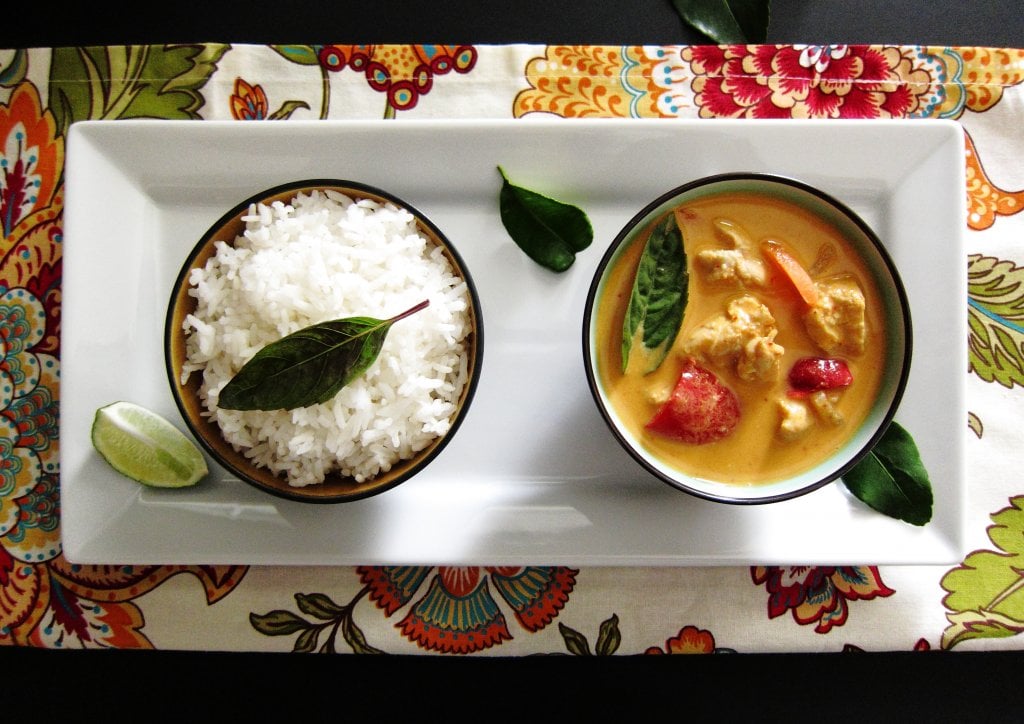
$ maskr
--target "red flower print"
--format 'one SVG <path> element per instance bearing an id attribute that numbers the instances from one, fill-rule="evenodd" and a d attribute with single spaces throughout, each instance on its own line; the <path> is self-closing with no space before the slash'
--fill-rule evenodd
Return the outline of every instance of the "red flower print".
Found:
<path id="1" fill-rule="evenodd" d="M 768 609 L 769 618 L 774 618 L 790 611 L 795 621 L 802 625 L 816 623 L 815 633 L 827 633 L 835 626 L 842 626 L 848 618 L 848 601 L 873 599 L 879 596 L 888 596 L 895 592 L 883 583 L 876 566 L 839 567 L 817 566 L 802 566 L 780 567 L 751 567 L 752 580 L 756 584 L 764 584 L 769 592 Z"/>
<path id="2" fill-rule="evenodd" d="M 364 75 L 371 89 L 387 95 L 386 116 L 392 117 L 396 111 L 408 110 L 416 106 L 420 98 L 431 90 L 435 76 L 454 72 L 464 74 L 472 70 L 477 60 L 477 49 L 470 45 L 335 45 L 317 46 L 316 51 L 321 67 L 330 72 L 339 72 L 347 67 Z"/>
<path id="3" fill-rule="evenodd" d="M 57 135 L 56 123 L 52 113 L 44 110 L 36 88 L 27 82 L 14 88 L 7 105 L 0 105 L 0 238 L 12 241 L 29 231 L 28 223 L 33 214 L 56 203 L 59 190 L 58 182 L 64 153 L 63 138 Z M 5 244 L 5 250 L 12 248 L 10 244 Z"/>
<path id="4" fill-rule="evenodd" d="M 795 118 L 880 118 L 907 117 L 921 110 L 933 90 L 931 74 L 919 64 L 909 50 L 892 47 L 855 45 L 811 46 L 732 45 L 728 46 L 695 46 L 684 48 L 682 54 L 695 75 L 692 85 L 702 117 Z"/>
<path id="5" fill-rule="evenodd" d="M 681 628 L 677 635 L 666 640 L 664 649 L 656 647 L 649 647 L 644 654 L 705 654 L 714 653 L 716 649 L 714 636 L 708 631 L 689 625 Z"/>

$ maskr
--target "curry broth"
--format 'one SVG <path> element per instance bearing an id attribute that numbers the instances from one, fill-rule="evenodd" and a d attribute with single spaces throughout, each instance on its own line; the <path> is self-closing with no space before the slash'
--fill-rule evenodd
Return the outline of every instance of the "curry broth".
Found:
<path id="1" fill-rule="evenodd" d="M 635 437 L 659 459 L 693 477 L 744 485 L 772 482 L 814 467 L 844 445 L 868 414 L 881 385 L 885 353 L 884 326 L 880 298 L 867 267 L 837 229 L 798 206 L 772 196 L 754 193 L 727 193 L 687 202 L 677 216 L 682 229 L 689 273 L 689 299 L 676 343 L 662 365 L 648 376 L 632 370 L 621 374 L 621 329 L 640 255 L 653 223 L 618 257 L 610 273 L 597 310 L 599 330 L 598 370 L 611 403 Z M 856 356 L 842 355 L 853 375 L 853 383 L 843 390 L 835 406 L 845 420 L 838 426 L 819 419 L 798 439 L 785 441 L 776 434 L 781 417 L 776 401 L 788 391 L 787 374 L 795 361 L 806 356 L 826 356 L 809 337 L 801 317 L 806 308 L 790 283 L 768 264 L 768 281 L 765 287 L 740 289 L 734 284 L 708 281 L 693 263 L 700 249 L 727 247 L 713 223 L 724 219 L 739 227 L 757 247 L 763 239 L 783 241 L 807 269 L 811 268 L 823 244 L 830 243 L 836 254 L 822 277 L 852 273 L 864 292 L 866 335 L 863 353 Z M 685 356 L 680 349 L 691 333 L 709 318 L 722 312 L 730 299 L 742 293 L 751 293 L 770 309 L 779 329 L 775 341 L 785 348 L 777 381 L 743 381 L 732 368 L 699 361 L 739 398 L 741 414 L 737 427 L 725 439 L 697 445 L 671 440 L 645 431 L 644 427 L 660 405 L 651 399 L 651 390 L 671 390 L 678 379 Z"/>

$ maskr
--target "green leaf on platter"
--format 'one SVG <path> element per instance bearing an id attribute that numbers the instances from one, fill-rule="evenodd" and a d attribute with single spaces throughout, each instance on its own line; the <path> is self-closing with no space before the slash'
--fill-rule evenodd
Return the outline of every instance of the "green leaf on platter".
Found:
<path id="1" fill-rule="evenodd" d="M 314 66 L 320 64 L 320 60 L 316 48 L 310 45 L 301 45 L 271 44 L 270 48 L 284 58 L 292 62 L 302 65 Z"/>
<path id="2" fill-rule="evenodd" d="M 986 531 L 996 550 L 979 550 L 968 555 L 962 564 L 946 573 L 939 582 L 947 594 L 943 599 L 950 625 L 942 634 L 942 648 L 947 649 L 967 640 L 981 638 L 1001 638 L 1024 632 L 1024 495 L 1010 499 L 1010 506 L 990 516 L 994 524 Z"/>
<path id="3" fill-rule="evenodd" d="M 393 324 L 426 307 L 428 302 L 424 301 L 394 317 L 385 320 L 368 317 L 354 317 L 329 321 L 304 328 L 282 338 L 261 349 L 241 368 L 221 391 L 217 405 L 221 408 L 239 410 L 268 410 L 291 409 L 322 403 L 334 397 L 340 389 L 364 373 L 378 357 L 388 332 Z"/>
<path id="4" fill-rule="evenodd" d="M 656 369 L 669 353 L 681 326 L 688 298 L 688 276 L 686 255 L 681 231 L 674 213 L 669 213 L 651 231 L 641 255 L 623 323 L 621 347 L 621 370 L 626 370 L 635 345 L 639 341 L 645 356 L 642 368 L 646 374 Z"/>
<path id="5" fill-rule="evenodd" d="M 721 44 L 750 43 L 762 43 L 766 41 L 770 17 L 770 0 L 672 0 L 674 6 L 683 21 L 715 42 Z"/>
<path id="6" fill-rule="evenodd" d="M 996 382 L 1008 388 L 1018 385 L 1024 386 L 1024 268 L 1016 266 L 1011 262 L 975 254 L 968 257 L 968 352 L 969 370 L 986 382 Z"/>
<path id="7" fill-rule="evenodd" d="M 502 223 L 513 240 L 529 257 L 542 266 L 557 272 L 565 271 L 574 263 L 576 253 L 588 248 L 593 239 L 593 229 L 588 216 L 579 207 L 556 200 L 536 192 L 511 183 L 503 169 L 499 166 L 502 184 L 499 196 L 499 210 Z"/>
<path id="8" fill-rule="evenodd" d="M 140 45 L 69 47 L 56 48 L 52 50 L 49 83 L 49 104 L 62 134 L 74 121 L 146 118 L 196 120 L 205 101 L 200 91 L 213 74 L 229 45 L 207 43 L 187 45 Z"/>
<path id="9" fill-rule="evenodd" d="M 897 423 L 893 422 L 868 455 L 842 477 L 843 482 L 853 495 L 873 509 L 886 515 L 920 527 L 932 520 L 933 496 L 930 480 L 912 436 Z"/>

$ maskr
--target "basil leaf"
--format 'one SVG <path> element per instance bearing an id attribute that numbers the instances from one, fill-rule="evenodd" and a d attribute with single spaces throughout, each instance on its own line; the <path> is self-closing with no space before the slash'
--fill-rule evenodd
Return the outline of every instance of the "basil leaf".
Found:
<path id="1" fill-rule="evenodd" d="M 429 301 L 424 301 L 387 321 L 369 317 L 353 317 L 329 321 L 304 328 L 264 347 L 249 360 L 220 392 L 218 406 L 223 409 L 244 410 L 267 410 L 294 409 L 324 402 L 331 399 L 340 389 L 365 372 L 378 356 L 389 329 L 396 322 L 428 306 Z"/>
<path id="2" fill-rule="evenodd" d="M 681 327 L 688 296 L 688 276 L 686 255 L 681 231 L 674 213 L 670 213 L 654 227 L 645 244 L 638 266 L 623 325 L 621 348 L 622 370 L 626 370 L 633 345 L 638 335 L 648 356 L 643 368 L 646 373 L 654 371 L 666 357 Z"/>
<path id="3" fill-rule="evenodd" d="M 898 424 L 893 422 L 869 454 L 860 462 L 843 476 L 842 480 L 853 495 L 873 509 L 886 515 L 921 527 L 929 522 L 932 516 L 933 496 L 929 477 L 912 436 Z"/>
<path id="4" fill-rule="evenodd" d="M 532 259 L 539 264 L 556 272 L 562 272 L 571 266 L 575 259 L 575 254 L 587 248 L 593 240 L 593 230 L 589 218 L 580 208 L 561 202 L 511 183 L 500 165 L 498 169 L 503 181 L 499 197 L 499 207 L 502 223 L 516 244 Z"/>
<path id="5" fill-rule="evenodd" d="M 767 38 L 767 31 L 770 19 L 770 0 L 672 0 L 674 6 L 681 18 L 689 25 L 717 43 L 723 44 L 740 43 L 764 43 Z"/>

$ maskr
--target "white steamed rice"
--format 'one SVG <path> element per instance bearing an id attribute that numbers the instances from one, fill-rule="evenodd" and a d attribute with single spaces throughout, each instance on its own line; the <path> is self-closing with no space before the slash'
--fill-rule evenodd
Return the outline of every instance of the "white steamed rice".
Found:
<path id="1" fill-rule="evenodd" d="M 334 471 L 363 483 L 408 458 L 448 432 L 468 375 L 467 337 L 471 330 L 470 299 L 466 282 L 458 275 L 443 250 L 419 232 L 412 214 L 404 209 L 327 190 L 296 194 L 289 204 L 252 205 L 246 218 L 246 232 L 231 244 L 218 240 L 216 252 L 204 267 L 192 270 L 189 282 L 198 307 L 184 322 L 187 339 L 183 383 L 193 371 L 203 373 L 200 393 L 208 414 L 218 425 L 225 439 L 257 464 L 285 476 L 292 487 L 320 484 Z M 430 305 L 391 326 L 376 363 L 328 402 L 288 411 L 236 411 L 217 408 L 219 392 L 260 348 L 302 328 L 333 319 L 360 315 L 388 319 L 426 299 Z"/>

